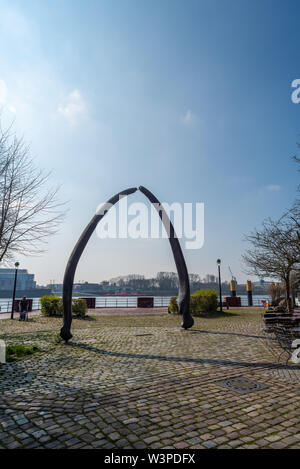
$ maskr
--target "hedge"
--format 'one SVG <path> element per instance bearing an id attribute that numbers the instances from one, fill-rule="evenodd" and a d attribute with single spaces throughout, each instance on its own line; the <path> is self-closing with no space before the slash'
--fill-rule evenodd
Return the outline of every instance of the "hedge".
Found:
<path id="1" fill-rule="evenodd" d="M 193 293 L 190 298 L 190 311 L 192 315 L 197 316 L 201 316 L 201 313 L 213 313 L 217 311 L 218 301 L 218 296 L 215 290 L 206 289 L 204 290 L 199 290 Z M 175 314 L 179 314 L 177 301 L 177 297 L 171 297 L 169 304 L 169 308 L 168 309 L 170 313 Z"/>
<path id="2" fill-rule="evenodd" d="M 177 297 L 171 297 L 170 300 L 168 310 L 169 313 L 174 314 L 178 314 L 179 312 L 178 310 Z"/>
<path id="3" fill-rule="evenodd" d="M 63 312 L 62 304 L 62 300 L 60 297 L 48 296 L 44 296 L 40 299 L 41 307 L 41 311 L 45 316 L 49 317 L 53 317 L 62 316 L 62 310 Z"/>
<path id="4" fill-rule="evenodd" d="M 216 291 L 209 289 L 199 290 L 192 294 L 191 297 L 192 301 L 191 302 L 191 313 L 197 316 L 202 314 L 200 313 L 214 313 L 217 311 L 218 303 L 218 295 Z"/>
<path id="5" fill-rule="evenodd" d="M 41 305 L 41 311 L 45 316 L 50 317 L 62 317 L 63 313 L 63 309 L 62 298 L 58 297 L 50 296 L 45 296 L 40 299 Z M 72 299 L 72 313 L 75 318 L 82 318 L 86 315 L 88 310 L 87 305 L 85 300 L 81 298 L 77 299 Z"/>
<path id="6" fill-rule="evenodd" d="M 73 299 L 72 304 L 72 313 L 74 316 L 75 317 L 80 318 L 84 318 L 88 311 L 87 305 L 85 299 L 80 298 L 78 299 Z"/>

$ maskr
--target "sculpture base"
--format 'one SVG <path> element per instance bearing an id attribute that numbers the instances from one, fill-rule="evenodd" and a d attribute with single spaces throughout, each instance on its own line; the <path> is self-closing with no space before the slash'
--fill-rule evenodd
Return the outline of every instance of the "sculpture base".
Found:
<path id="1" fill-rule="evenodd" d="M 190 317 L 183 320 L 181 326 L 181 327 L 185 329 L 185 330 L 192 327 L 194 324 L 194 320 L 192 316 L 190 316 Z"/>
<path id="2" fill-rule="evenodd" d="M 70 331 L 65 329 L 64 326 L 62 329 L 61 327 L 60 336 L 61 336 L 63 340 L 65 340 L 66 343 L 73 337 Z"/>

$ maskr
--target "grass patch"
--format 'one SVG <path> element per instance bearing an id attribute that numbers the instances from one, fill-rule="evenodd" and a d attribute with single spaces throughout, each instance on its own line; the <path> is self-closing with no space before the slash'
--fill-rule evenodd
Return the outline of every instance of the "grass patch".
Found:
<path id="1" fill-rule="evenodd" d="M 227 310 L 223 310 L 223 312 L 218 311 L 214 312 L 206 313 L 202 312 L 200 313 L 196 316 L 194 317 L 209 319 L 224 318 L 228 318 L 240 316 L 240 314 L 241 313 Z"/>
<path id="2" fill-rule="evenodd" d="M 92 316 L 90 316 L 87 314 L 83 317 L 79 318 L 75 316 L 74 317 L 75 319 L 79 319 L 85 321 L 96 321 L 96 318 Z"/>
<path id="3" fill-rule="evenodd" d="M 104 327 L 115 328 L 160 327 L 168 327 L 180 328 L 181 318 L 179 315 L 167 314 L 167 307 L 164 313 L 152 315 L 134 314 L 118 315 L 97 315 L 97 311 L 90 313 L 84 320 L 74 318 L 72 322 L 72 327 L 73 335 L 76 330 L 106 328 Z M 0 321 L 0 339 L 7 341 L 13 340 L 16 343 L 22 343 L 24 339 L 30 340 L 34 343 L 38 340 L 45 340 L 51 343 L 55 342 L 55 335 L 59 333 L 62 325 L 62 318 L 35 316 L 33 322 L 20 322 L 17 320 L 4 319 Z M 195 323 L 194 328 L 206 329 L 204 328 L 215 329 L 237 327 L 244 327 L 244 324 L 256 326 L 262 323 L 261 315 L 264 308 L 245 308 L 235 308 L 225 309 L 221 315 L 220 311 L 206 315 L 203 312 L 200 317 L 194 317 Z"/>
<path id="4" fill-rule="evenodd" d="M 6 350 L 6 358 L 8 362 L 15 361 L 26 356 L 29 356 L 41 351 L 36 345 L 28 346 L 27 347 L 23 345 L 7 345 Z"/>

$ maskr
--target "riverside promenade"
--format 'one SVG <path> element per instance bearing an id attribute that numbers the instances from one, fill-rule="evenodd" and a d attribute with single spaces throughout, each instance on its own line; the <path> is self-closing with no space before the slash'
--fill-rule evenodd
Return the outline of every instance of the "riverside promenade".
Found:
<path id="1" fill-rule="evenodd" d="M 28 322 L 6 320 L 0 321 L 0 338 L 9 344 L 37 345 L 41 351 L 32 356 L 0 366 L 0 448 L 151 448 L 202 448 L 240 448 L 245 449 L 268 448 L 300 448 L 300 365 L 277 363 L 277 349 L 268 347 L 262 330 L 261 309 L 237 309 L 211 316 L 196 317 L 194 327 L 187 331 L 180 329 L 180 317 L 167 314 L 166 310 L 160 311 L 129 311 L 95 311 L 84 320 L 74 319 L 72 327 L 73 338 L 69 346 L 57 341 L 62 319 L 31 316 Z"/>

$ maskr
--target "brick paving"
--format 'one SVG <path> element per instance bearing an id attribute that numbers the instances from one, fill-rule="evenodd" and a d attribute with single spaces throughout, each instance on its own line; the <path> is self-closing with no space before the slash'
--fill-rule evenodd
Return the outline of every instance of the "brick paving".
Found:
<path id="1" fill-rule="evenodd" d="M 74 321 L 73 338 L 71 345 L 57 344 L 55 338 L 61 321 L 35 317 L 24 326 L 24 333 L 20 333 L 22 325 L 16 321 L 0 321 L 0 336 L 10 343 L 37 344 L 43 351 L 26 359 L 0 366 L 0 448 L 192 448 L 246 448 L 300 448 L 300 365 L 276 364 L 276 350 L 268 347 L 262 333 L 260 312 L 228 314 L 220 318 L 196 318 L 194 329 L 185 331 L 179 328 L 180 318 L 168 315 L 136 317 L 91 317 L 90 321 Z M 232 377 L 246 377 L 268 387 L 246 395 L 221 387 L 219 382 Z"/>

